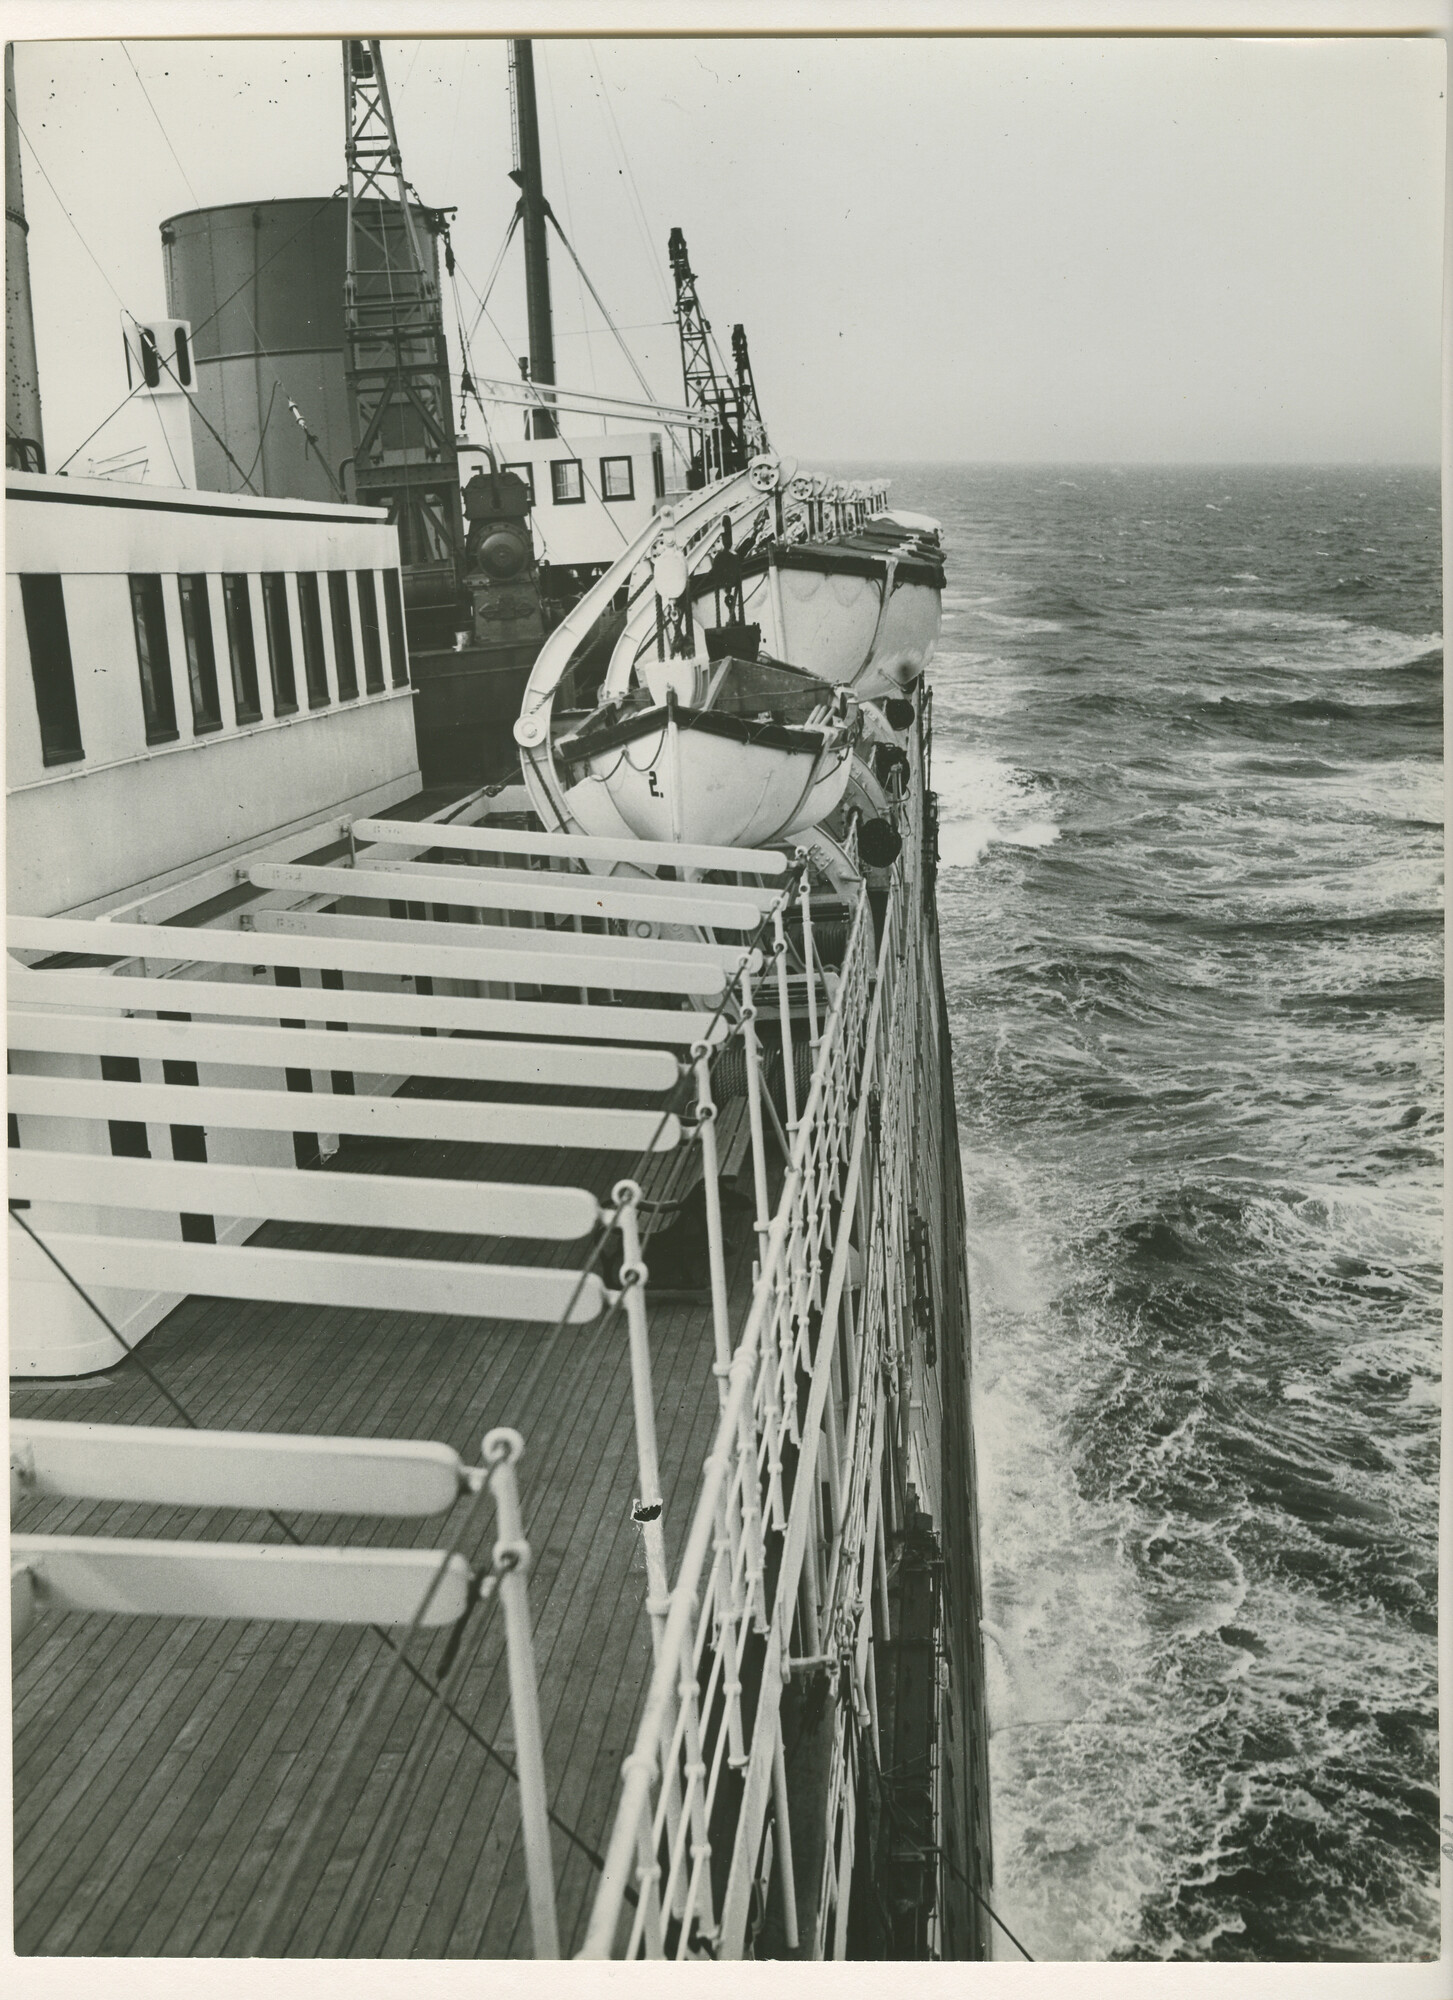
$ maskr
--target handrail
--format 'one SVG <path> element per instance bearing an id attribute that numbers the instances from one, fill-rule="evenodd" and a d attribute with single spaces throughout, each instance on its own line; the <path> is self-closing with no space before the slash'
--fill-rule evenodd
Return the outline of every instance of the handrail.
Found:
<path id="1" fill-rule="evenodd" d="M 856 1721 L 874 1727 L 871 1592 L 860 1588 L 877 1550 L 872 1469 L 882 1448 L 881 1367 L 901 1351 L 895 1272 L 912 1188 L 914 1027 L 921 998 L 918 963 L 920 783 L 907 801 L 904 845 L 876 934 L 866 890 L 860 893 L 836 993 L 819 1034 L 815 1012 L 809 1028 L 814 1064 L 805 1102 L 789 1130 L 785 1177 L 769 1220 L 759 1191 L 758 1272 L 738 1341 L 725 1368 L 721 1410 L 677 1570 L 580 1957 L 741 1955 L 768 1810 L 775 1815 L 780 1892 L 789 1936 L 798 1921 L 779 1716 L 795 1622 L 802 1662 L 840 1660 L 851 1678 Z M 846 1863 L 833 1852 L 809 1895 L 805 1950 L 832 1952 L 846 1922 Z M 765 1635 L 766 1650 L 750 1714 L 738 1701 L 747 1633 Z M 773 1603 L 761 1599 L 763 1519 L 779 1539 Z M 839 1320 L 850 1284 L 856 1293 L 847 1375 L 838 1380 Z M 848 1779 L 839 1733 L 826 1806 L 831 1820 Z M 742 1783 L 726 1827 L 718 1819 L 727 1759 Z M 832 1491 L 831 1534 L 823 1535 L 816 1517 L 820 1462 Z M 744 1048 L 754 1049 L 750 982 L 743 981 Z M 706 1827 L 730 1844 L 713 1871 Z M 783 1010 L 783 1059 L 791 1063 L 791 1026 Z M 633 1872 L 636 1906 L 622 1930 Z M 868 1421 L 860 1421 L 857 1401 L 869 1394 Z"/>
<path id="2" fill-rule="evenodd" d="M 701 1575 L 716 1532 L 726 1483 L 736 1457 L 749 1395 L 756 1385 L 758 1356 L 784 1258 L 833 1063 L 840 1052 L 852 997 L 845 980 L 824 1026 L 812 1080 L 792 1148 L 786 1176 L 761 1254 L 760 1270 L 742 1334 L 728 1369 L 727 1389 L 679 1566 L 633 1751 L 625 1761 L 623 1789 L 581 1957 L 610 1957 L 635 1849 L 640 1845 L 642 1822 L 648 1818 L 651 1786 L 660 1769 L 659 1746 L 673 1734 L 669 1724 L 680 1680 L 685 1681 L 689 1639 L 701 1602 Z M 871 933 L 871 913 L 865 890 L 860 894 L 846 956 L 849 960 Z M 860 1148 L 867 1106 L 866 1095 L 859 1105 L 857 1144 Z M 877 981 L 868 1020 L 875 1021 L 883 987 Z M 851 1219 L 850 1207 L 843 1205 L 843 1242 Z"/>

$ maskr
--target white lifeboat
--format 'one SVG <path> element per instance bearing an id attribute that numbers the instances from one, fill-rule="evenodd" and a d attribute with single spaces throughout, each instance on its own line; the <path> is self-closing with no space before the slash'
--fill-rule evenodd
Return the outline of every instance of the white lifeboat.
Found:
<path id="1" fill-rule="evenodd" d="M 588 833 L 610 834 L 624 826 L 641 839 L 703 845 L 759 847 L 782 841 L 819 824 L 838 808 L 849 783 L 862 718 L 848 692 L 777 662 L 725 658 L 710 664 L 698 700 L 682 700 L 674 686 L 636 691 L 624 701 L 608 702 L 572 730 L 556 738 L 553 751 L 572 818 Z"/>
<path id="2" fill-rule="evenodd" d="M 771 549 L 758 593 L 748 592 L 748 616 L 768 596 L 781 652 L 809 671 L 850 686 L 863 698 L 876 699 L 907 689 L 925 671 L 940 632 L 944 569 L 936 524 L 927 517 L 882 514 L 831 540 L 786 542 Z"/>

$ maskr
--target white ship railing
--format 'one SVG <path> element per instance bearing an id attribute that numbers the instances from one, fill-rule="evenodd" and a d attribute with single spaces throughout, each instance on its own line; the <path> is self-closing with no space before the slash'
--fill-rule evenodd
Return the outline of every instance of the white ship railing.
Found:
<path id="1" fill-rule="evenodd" d="M 914 782 L 903 808 L 904 845 L 879 922 L 861 893 L 833 1005 L 815 1045 L 812 1081 L 792 1135 L 787 1173 L 769 1221 L 759 1169 L 760 1266 L 745 1322 L 725 1368 L 726 1395 L 670 1597 L 581 1956 L 742 1956 L 769 1809 L 787 1948 L 808 1945 L 808 1956 L 843 1956 L 853 1849 L 851 1810 L 841 1814 L 841 1835 L 827 1840 L 822 1882 L 807 1887 L 817 1935 L 798 1939 L 780 1702 L 793 1669 L 846 1674 L 857 1719 L 876 1730 L 871 1638 L 876 1628 L 886 1636 L 886 1580 L 877 1510 L 888 1414 L 884 1370 L 902 1365 L 905 1328 L 899 1274 L 908 1268 L 913 1065 L 919 1060 L 921 782 Z M 838 1829 L 851 1752 L 841 1707 L 836 1710 L 826 1809 L 820 1823 Z M 766 1534 L 782 1537 L 773 1593 L 768 1603 Z M 743 1700 L 749 1650 L 756 1639 L 755 1701 Z M 726 1828 L 728 1852 L 714 1858 L 711 1830 Z"/>

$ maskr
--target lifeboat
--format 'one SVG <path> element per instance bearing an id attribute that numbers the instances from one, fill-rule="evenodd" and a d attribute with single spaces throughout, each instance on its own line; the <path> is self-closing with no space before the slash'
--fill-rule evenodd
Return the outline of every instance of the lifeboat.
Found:
<path id="1" fill-rule="evenodd" d="M 608 835 L 626 828 L 641 839 L 699 845 L 756 847 L 773 844 L 820 823 L 839 807 L 850 780 L 862 720 L 848 692 L 779 662 L 726 657 L 711 663 L 698 699 L 684 702 L 670 683 L 655 697 L 649 686 L 620 701 L 607 701 L 578 726 L 557 737 L 553 749 L 571 815 L 585 832 Z"/>
<path id="2" fill-rule="evenodd" d="M 694 494 L 637 538 L 547 640 L 533 671 L 515 731 L 524 782 L 545 824 L 607 838 L 627 836 L 704 848 L 759 847 L 806 833 L 835 811 L 846 792 L 862 721 L 857 699 L 841 674 L 818 674 L 783 660 L 775 629 L 744 617 L 743 570 L 771 510 L 778 475 L 759 467 Z M 594 622 L 612 605 L 624 607 L 618 631 L 601 683 L 581 702 Z M 729 592 L 712 572 L 723 555 L 733 568 Z"/>
<path id="3" fill-rule="evenodd" d="M 867 700 L 890 696 L 910 687 L 924 672 L 939 637 L 944 571 L 938 524 L 928 517 L 883 511 L 824 540 L 778 540 L 742 564 L 746 617 L 762 619 L 773 632 L 777 651 L 807 671 L 849 687 Z M 795 480 L 791 491 L 809 511 L 841 506 L 844 502 L 815 495 L 821 481 Z"/>

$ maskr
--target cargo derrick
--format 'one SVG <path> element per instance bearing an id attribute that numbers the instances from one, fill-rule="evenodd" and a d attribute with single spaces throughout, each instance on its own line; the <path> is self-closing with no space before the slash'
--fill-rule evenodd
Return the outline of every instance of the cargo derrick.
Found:
<path id="1" fill-rule="evenodd" d="M 767 436 L 756 392 L 745 328 L 740 322 L 732 328 L 732 351 L 736 377 L 737 401 L 742 436 L 748 458 L 767 449 Z"/>
<path id="2" fill-rule="evenodd" d="M 347 169 L 346 266 L 344 294 L 345 367 L 353 438 L 352 485 L 359 504 L 384 506 L 398 526 L 410 636 L 416 646 L 451 642 L 459 606 L 464 535 L 458 464 L 451 418 L 448 359 L 434 251 L 425 252 L 408 197 L 379 43 L 354 40 L 344 43 L 345 147 Z M 430 228 L 442 229 L 443 215 L 430 215 Z"/>
<path id="3" fill-rule="evenodd" d="M 766 448 L 766 436 L 757 402 L 744 329 L 734 326 L 732 344 L 737 373 L 735 382 L 718 372 L 712 351 L 711 330 L 701 305 L 683 231 L 677 226 L 670 233 L 668 249 L 676 295 L 675 309 L 680 339 L 686 405 L 709 416 L 711 425 L 700 433 L 687 475 L 687 489 L 698 490 L 711 480 L 745 470 L 751 456 Z"/>
<path id="4" fill-rule="evenodd" d="M 489 457 L 489 471 L 476 473 L 463 495 L 453 417 L 438 267 L 438 238 L 452 270 L 446 211 L 419 209 L 409 200 L 379 42 L 352 40 L 344 46 L 347 184 L 346 269 L 344 292 L 345 369 L 353 434 L 352 486 L 359 503 L 385 506 L 398 526 L 421 766 L 426 783 L 476 781 L 500 774 L 513 760 L 507 730 L 517 705 L 517 681 L 544 635 L 526 484 Z M 425 246 L 417 216 L 435 239 Z"/>

